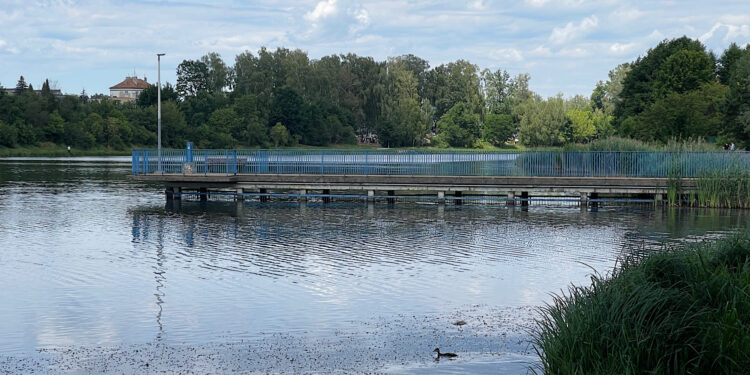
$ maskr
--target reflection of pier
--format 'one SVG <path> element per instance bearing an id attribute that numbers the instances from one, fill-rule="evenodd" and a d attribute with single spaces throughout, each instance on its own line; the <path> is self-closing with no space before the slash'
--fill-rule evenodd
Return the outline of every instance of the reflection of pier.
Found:
<path id="1" fill-rule="evenodd" d="M 385 199 L 392 203 L 397 197 L 418 195 L 444 202 L 451 199 L 457 203 L 476 196 L 501 198 L 512 204 L 519 200 L 523 206 L 534 196 L 558 195 L 579 200 L 583 203 L 596 202 L 603 198 L 638 198 L 659 202 L 678 178 L 681 190 L 688 192 L 695 189 L 695 178 L 705 171 L 727 168 L 731 165 L 750 169 L 750 154 L 742 152 L 585 152 L 565 151 L 523 152 L 490 152 L 358 150 L 195 150 L 189 149 L 163 151 L 161 163 L 153 150 L 133 150 L 133 178 L 140 181 L 159 182 L 165 185 L 168 199 L 179 198 L 185 193 L 195 194 L 205 201 L 211 193 L 235 196 L 239 200 L 255 196 L 264 201 L 270 197 L 283 196 L 304 199 L 317 196 L 326 201 L 338 197 L 357 197 L 368 200 Z"/>

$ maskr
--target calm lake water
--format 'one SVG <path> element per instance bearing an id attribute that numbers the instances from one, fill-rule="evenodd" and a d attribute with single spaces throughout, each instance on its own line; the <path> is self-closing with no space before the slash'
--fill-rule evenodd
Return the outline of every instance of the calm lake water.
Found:
<path id="1" fill-rule="evenodd" d="M 96 372 L 139 373 L 146 369 L 180 372 L 270 372 L 521 373 L 536 359 L 527 339 L 536 308 L 572 283 L 585 284 L 593 270 L 606 274 L 621 256 L 637 249 L 658 249 L 662 244 L 718 237 L 748 225 L 748 212 L 657 208 L 650 206 L 605 206 L 593 211 L 562 204 L 537 204 L 525 209 L 494 205 L 439 206 L 431 203 L 406 202 L 367 204 L 359 201 L 330 203 L 285 201 L 236 203 L 228 201 L 166 203 L 159 187 L 128 181 L 129 158 L 0 160 L 0 372 Z M 431 353 L 435 347 L 460 353 L 458 360 L 434 362 Z M 464 327 L 451 324 L 464 319 Z"/>

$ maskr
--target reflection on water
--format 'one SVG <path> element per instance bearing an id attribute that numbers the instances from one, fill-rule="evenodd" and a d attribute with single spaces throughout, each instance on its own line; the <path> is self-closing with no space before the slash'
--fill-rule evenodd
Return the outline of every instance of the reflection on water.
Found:
<path id="1" fill-rule="evenodd" d="M 497 309 L 540 305 L 571 283 L 586 283 L 592 267 L 604 274 L 625 251 L 657 249 L 662 242 L 695 241 L 749 226 L 746 211 L 703 210 L 605 206 L 594 211 L 565 206 L 535 206 L 525 209 L 497 205 L 371 204 L 362 203 L 232 202 L 175 201 L 165 204 L 159 187 L 126 181 L 129 164 L 85 161 L 73 163 L 0 161 L 0 338 L 0 353 L 24 355 L 43 347 L 90 346 L 157 342 L 195 344 L 250 339 L 278 333 L 317 338 L 337 331 L 366 332 L 366 322 L 397 316 L 436 316 L 464 311 L 467 306 L 484 305 Z"/>

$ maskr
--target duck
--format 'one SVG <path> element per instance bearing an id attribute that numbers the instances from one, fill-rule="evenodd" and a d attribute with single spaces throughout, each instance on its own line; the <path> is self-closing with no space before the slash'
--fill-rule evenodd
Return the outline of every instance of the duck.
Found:
<path id="1" fill-rule="evenodd" d="M 440 348 L 436 348 L 432 351 L 437 353 L 437 358 L 443 357 L 452 358 L 457 357 L 458 355 L 454 353 L 441 353 L 439 349 Z"/>

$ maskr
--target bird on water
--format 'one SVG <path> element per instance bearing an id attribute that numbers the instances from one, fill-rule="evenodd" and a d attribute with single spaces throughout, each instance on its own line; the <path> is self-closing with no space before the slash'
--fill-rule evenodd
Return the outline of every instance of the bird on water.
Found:
<path id="1" fill-rule="evenodd" d="M 454 353 L 441 353 L 438 347 L 432 351 L 437 353 L 437 358 L 443 357 L 452 358 L 457 357 L 458 355 Z"/>

